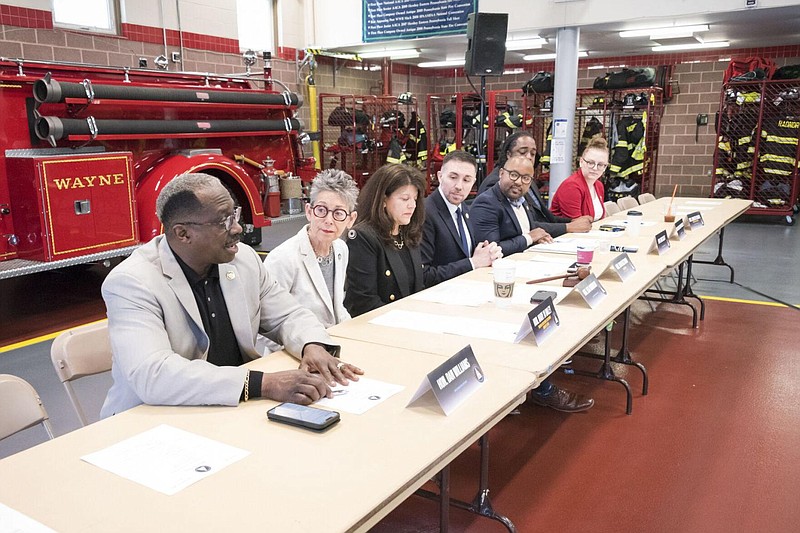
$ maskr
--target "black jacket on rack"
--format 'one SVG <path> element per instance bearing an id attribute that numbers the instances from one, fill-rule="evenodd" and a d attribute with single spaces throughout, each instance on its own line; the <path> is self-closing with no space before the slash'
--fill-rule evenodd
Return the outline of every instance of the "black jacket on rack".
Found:
<path id="1" fill-rule="evenodd" d="M 645 144 L 646 112 L 640 116 L 630 115 L 623 115 L 616 124 L 618 139 L 613 148 L 609 167 L 612 175 L 622 178 L 636 177 L 641 175 L 646 148 Z"/>

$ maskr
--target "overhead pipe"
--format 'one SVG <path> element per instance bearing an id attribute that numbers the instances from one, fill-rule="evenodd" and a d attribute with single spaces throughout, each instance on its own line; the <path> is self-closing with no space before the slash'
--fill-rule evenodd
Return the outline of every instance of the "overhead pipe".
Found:
<path id="1" fill-rule="evenodd" d="M 195 89 L 108 85 L 93 84 L 87 79 L 82 83 L 60 82 L 47 76 L 33 83 L 33 96 L 38 103 L 61 103 L 67 98 L 76 98 L 89 100 L 100 99 L 214 103 L 285 106 L 289 108 L 302 106 L 302 99 L 298 94 L 287 91 L 278 94 L 273 93 Z"/>
<path id="2" fill-rule="evenodd" d="M 35 120 L 35 133 L 39 139 L 51 142 L 59 140 L 71 135 L 89 136 L 93 138 L 104 135 L 132 135 L 155 134 L 173 135 L 182 134 L 201 134 L 251 132 L 261 131 L 266 132 L 285 132 L 300 131 L 302 125 L 298 119 L 269 120 L 209 120 L 205 121 L 187 120 L 121 120 L 95 119 L 91 117 L 84 119 L 71 119 L 49 116 L 41 116 Z"/>

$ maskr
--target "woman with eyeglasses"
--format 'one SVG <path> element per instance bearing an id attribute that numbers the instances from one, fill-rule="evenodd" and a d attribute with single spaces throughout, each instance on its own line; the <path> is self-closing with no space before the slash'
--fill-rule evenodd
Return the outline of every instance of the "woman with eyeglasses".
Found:
<path id="1" fill-rule="evenodd" d="M 550 210 L 556 215 L 573 218 L 588 215 L 595 221 L 605 217 L 604 198 L 604 186 L 600 179 L 608 166 L 609 158 L 608 142 L 602 137 L 595 137 L 589 141 L 580 159 L 580 165 L 578 170 L 561 183 L 553 197 Z"/>
<path id="2" fill-rule="evenodd" d="M 424 289 L 421 256 L 419 246 L 422 238 L 424 215 L 423 195 L 426 188 L 426 181 L 418 170 L 404 164 L 387 164 L 378 169 L 369 179 L 362 189 L 358 199 L 359 223 L 349 232 L 347 242 L 350 252 L 350 260 L 347 270 L 347 289 L 345 297 L 345 306 L 354 317 Z"/>
<path id="3" fill-rule="evenodd" d="M 311 310 L 326 328 L 351 318 L 344 304 L 344 285 L 349 253 L 347 245 L 339 238 L 344 231 L 352 227 L 357 217 L 355 210 L 358 189 L 352 177 L 340 170 L 328 169 L 318 174 L 312 182 L 310 193 L 310 203 L 305 206 L 305 212 L 308 223 L 295 235 L 271 251 L 265 260 L 266 266 L 275 279 L 294 296 L 300 304 Z"/>

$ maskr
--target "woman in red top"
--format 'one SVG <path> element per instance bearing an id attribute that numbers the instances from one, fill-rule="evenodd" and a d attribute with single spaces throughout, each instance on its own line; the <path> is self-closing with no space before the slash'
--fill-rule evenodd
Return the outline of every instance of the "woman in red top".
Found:
<path id="1" fill-rule="evenodd" d="M 608 166 L 609 156 L 607 141 L 601 137 L 596 137 L 590 140 L 580 159 L 580 168 L 559 186 L 552 200 L 551 210 L 553 214 L 573 218 L 590 215 L 595 221 L 605 217 L 604 198 L 604 187 L 600 179 Z"/>

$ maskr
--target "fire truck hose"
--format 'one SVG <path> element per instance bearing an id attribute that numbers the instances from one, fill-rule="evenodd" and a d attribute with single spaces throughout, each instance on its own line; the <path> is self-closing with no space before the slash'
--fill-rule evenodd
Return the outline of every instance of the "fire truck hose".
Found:
<path id="1" fill-rule="evenodd" d="M 67 98 L 76 98 L 92 100 L 101 99 L 156 101 L 268 105 L 291 107 L 302 107 L 302 99 L 296 94 L 287 91 L 283 93 L 266 93 L 257 91 L 247 92 L 239 90 L 222 91 L 218 90 L 208 90 L 204 88 L 190 89 L 89 84 L 93 92 L 90 99 L 86 83 L 59 82 L 53 79 L 40 79 L 35 82 L 33 88 L 33 96 L 38 103 L 58 103 Z"/>
<path id="2" fill-rule="evenodd" d="M 70 119 L 48 116 L 37 118 L 35 125 L 35 132 L 39 139 L 46 140 L 52 138 L 58 140 L 71 135 L 101 136 L 107 135 L 148 134 L 175 134 L 252 132 L 256 131 L 273 132 L 283 132 L 298 131 L 302 128 L 300 121 L 296 119 L 270 120 L 212 120 L 204 121 L 182 120 L 93 120 L 95 131 L 90 126 L 89 119 Z"/>

